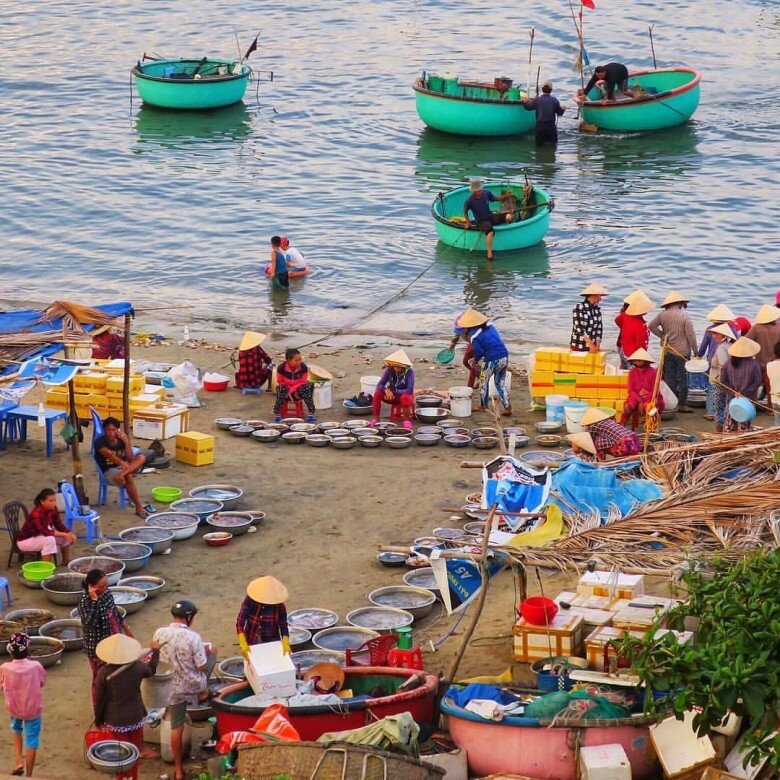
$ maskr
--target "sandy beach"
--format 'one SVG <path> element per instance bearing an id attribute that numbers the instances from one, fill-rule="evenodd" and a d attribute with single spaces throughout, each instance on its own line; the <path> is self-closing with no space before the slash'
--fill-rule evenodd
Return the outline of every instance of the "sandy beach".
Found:
<path id="1" fill-rule="evenodd" d="M 146 643 L 156 628 L 169 622 L 169 605 L 178 597 L 192 598 L 200 609 L 193 627 L 217 645 L 221 657 L 238 654 L 234 621 L 248 581 L 264 573 L 278 576 L 289 588 L 288 609 L 318 606 L 336 611 L 342 617 L 352 609 L 368 604 L 367 594 L 376 587 L 400 582 L 404 570 L 383 568 L 375 559 L 377 544 L 406 545 L 440 525 L 453 525 L 441 508 L 461 505 L 466 495 L 481 488 L 480 470 L 459 468 L 462 460 L 478 460 L 478 450 L 454 450 L 446 447 L 341 451 L 279 444 L 265 445 L 218 430 L 212 421 L 221 415 L 272 420 L 272 395 L 243 395 L 233 388 L 224 393 L 199 393 L 204 407 L 190 411 L 190 429 L 216 435 L 215 465 L 194 468 L 174 461 L 169 469 L 140 477 L 140 496 L 149 501 L 152 486 L 173 484 L 186 492 L 196 485 L 218 482 L 237 484 L 246 492 L 242 508 L 263 510 L 269 515 L 256 533 L 238 538 L 225 548 L 208 548 L 200 536 L 175 544 L 171 556 L 153 556 L 145 572 L 166 578 L 167 591 L 129 619 L 137 638 Z M 89 668 L 82 653 L 70 653 L 49 674 L 45 694 L 44 729 L 36 775 L 66 780 L 87 777 L 82 735 L 90 727 Z M 340 401 L 358 392 L 361 375 L 379 373 L 383 356 L 400 345 L 378 338 L 343 336 L 303 349 L 304 359 L 330 369 L 334 376 L 334 409 L 319 413 L 320 420 L 345 418 Z M 494 580 L 483 616 L 460 668 L 460 676 L 501 673 L 512 664 L 513 585 L 506 572 Z M 0 452 L 3 503 L 19 498 L 30 506 L 38 490 L 72 476 L 72 459 L 59 438 L 54 458 L 45 459 L 42 431 L 31 425 L 29 441 Z M 190 333 L 228 346 L 228 351 L 174 344 L 134 348 L 132 358 L 175 363 L 189 358 L 201 369 L 233 373 L 224 367 L 241 334 Z M 465 380 L 458 357 L 451 367 L 437 366 L 433 357 L 443 344 L 403 344 L 416 364 L 417 387 L 444 390 Z M 463 626 L 433 654 L 428 641 L 442 638 L 454 623 L 436 607 L 430 617 L 415 626 L 415 640 L 423 646 L 426 668 L 443 671 L 456 650 Z M 15 607 L 47 607 L 59 617 L 66 617 L 66 608 L 49 605 L 42 592 L 21 587 L 15 569 L 7 570 Z M 103 534 L 113 536 L 123 528 L 142 523 L 129 508 L 120 513 L 113 490 L 110 504 L 100 508 Z M 513 424 L 532 426 L 543 414 L 530 411 L 524 378 L 513 381 Z M 575 575 L 544 572 L 544 593 L 554 595 L 577 581 Z M 279 334 L 264 345 L 275 358 L 288 346 L 308 339 Z M 84 472 L 89 498 L 96 498 L 97 480 L 90 456 L 84 452 Z M 710 430 L 698 412 L 672 422 L 689 430 Z M 0 770 L 11 768 L 10 733 L 0 737 Z M 171 769 L 160 762 L 146 762 L 141 769 L 142 778 L 155 778 Z M 651 592 L 668 595 L 668 583 L 659 579 L 648 582 Z M 486 415 L 473 415 L 471 426 L 491 421 Z M 75 556 L 91 552 L 79 539 Z M 536 575 L 529 577 L 529 591 L 538 592 Z M 155 329 L 138 322 L 135 330 L 152 333 Z M 512 358 L 523 349 L 510 344 Z M 528 674 L 525 667 L 516 667 L 516 675 Z M 27 403 L 38 403 L 37 389 Z M 174 439 L 164 442 L 172 453 Z"/>

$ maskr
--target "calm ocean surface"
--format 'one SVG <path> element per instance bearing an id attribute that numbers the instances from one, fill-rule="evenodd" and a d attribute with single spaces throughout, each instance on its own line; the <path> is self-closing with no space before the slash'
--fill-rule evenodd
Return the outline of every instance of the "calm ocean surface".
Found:
<path id="1" fill-rule="evenodd" d="M 490 79 L 497 74 L 526 80 L 530 27 L 536 25 L 534 63 L 568 106 L 579 79 L 572 69 L 577 44 L 566 2 L 541 0 L 513 3 L 392 0 L 278 3 L 210 0 L 79 2 L 64 0 L 4 1 L 0 6 L 0 39 L 4 54 L 0 75 L 0 303 L 61 298 L 95 302 L 127 298 L 138 305 L 192 305 L 191 318 L 264 328 L 409 333 L 443 332 L 466 304 L 488 311 L 506 334 L 535 341 L 567 339 L 570 310 L 582 285 L 596 279 L 618 293 L 606 303 L 605 314 L 615 314 L 623 294 L 640 285 L 659 301 L 671 287 L 690 293 L 696 322 L 721 299 L 749 317 L 780 288 L 779 172 L 780 82 L 780 5 L 747 0 L 729 2 L 596 0 L 597 11 L 586 11 L 585 38 L 592 62 L 622 60 L 632 69 L 653 67 L 646 26 L 653 22 L 658 66 L 686 64 L 702 71 L 702 102 L 691 124 L 660 133 L 625 136 L 579 134 L 573 107 L 562 120 L 559 149 L 536 152 L 532 139 L 472 140 L 427 132 L 416 115 L 411 84 L 422 69 Z M 554 194 L 558 204 L 544 245 L 500 256 L 490 272 L 481 255 L 439 245 L 428 209 L 435 195 L 477 173 L 489 178 L 528 177 Z M 244 103 L 210 114 L 173 114 L 142 107 L 128 72 L 144 51 L 174 56 L 235 56 L 234 23 L 244 49 L 261 28 L 261 47 L 249 61 L 258 71 Z M 288 234 L 317 269 L 286 296 L 271 293 L 262 272 L 273 233 Z M 393 305 L 369 314 L 422 274 Z M 273 68 L 273 83 L 259 70 Z"/>

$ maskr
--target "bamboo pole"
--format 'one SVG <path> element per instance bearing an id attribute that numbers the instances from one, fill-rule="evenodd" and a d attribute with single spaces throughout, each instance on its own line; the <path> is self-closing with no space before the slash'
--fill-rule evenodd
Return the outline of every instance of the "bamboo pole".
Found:
<path id="1" fill-rule="evenodd" d="M 73 485 L 81 505 L 89 505 L 89 499 L 85 489 L 83 474 L 83 465 L 81 460 L 79 436 L 81 431 L 80 423 L 76 406 L 74 381 L 71 379 L 68 383 L 68 394 L 69 402 L 68 406 L 69 420 L 76 432 L 71 442 L 71 453 L 73 468 Z M 63 351 L 66 358 L 70 358 L 72 348 L 65 338 L 63 344 Z"/>
<path id="2" fill-rule="evenodd" d="M 657 367 L 653 391 L 650 401 L 650 405 L 657 408 L 656 403 L 660 387 L 665 359 L 666 351 L 668 347 L 668 339 L 666 336 L 662 344 L 661 353 Z M 644 455 L 648 451 L 650 439 L 650 428 L 645 420 L 645 431 L 643 449 Z"/>
<path id="3" fill-rule="evenodd" d="M 124 318 L 124 345 L 125 353 L 123 373 L 123 429 L 128 436 L 130 435 L 129 394 L 130 372 L 130 323 L 131 321 L 130 314 L 126 314 Z"/>

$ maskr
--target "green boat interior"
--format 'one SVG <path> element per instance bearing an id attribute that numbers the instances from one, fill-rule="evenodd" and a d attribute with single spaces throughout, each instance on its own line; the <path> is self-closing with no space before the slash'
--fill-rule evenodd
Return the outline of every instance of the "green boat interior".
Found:
<path id="1" fill-rule="evenodd" d="M 513 220 L 505 226 L 498 225 L 499 229 L 528 220 L 543 212 L 541 207 L 546 206 L 552 208 L 549 196 L 533 187 L 527 187 L 518 183 L 504 184 L 500 185 L 494 184 L 489 184 L 484 187 L 495 195 L 503 194 L 510 188 L 515 198 L 504 203 L 495 202 L 490 204 L 493 212 L 510 211 L 513 215 Z M 463 215 L 463 207 L 467 198 L 471 195 L 469 188 L 460 188 L 436 199 L 433 206 L 434 214 L 444 219 L 450 224 L 457 227 L 462 227 L 466 224 Z"/>
<path id="2" fill-rule="evenodd" d="M 427 77 L 418 79 L 418 85 L 423 89 L 428 91 L 458 98 L 486 101 L 507 102 L 516 102 L 525 98 L 525 92 L 518 87 L 512 85 L 512 80 L 505 78 L 496 78 L 493 83 L 486 83 L 467 81 L 454 76 L 446 76 L 428 75 Z"/>
<path id="3" fill-rule="evenodd" d="M 136 70 L 149 77 L 176 80 L 192 80 L 197 77 L 203 80 L 216 80 L 233 77 L 241 74 L 241 70 L 237 73 L 233 73 L 237 65 L 236 61 L 212 60 L 205 58 L 192 60 L 163 60 L 137 63 Z"/>
<path id="4" fill-rule="evenodd" d="M 650 99 L 656 99 L 663 96 L 676 89 L 680 88 L 693 81 L 696 77 L 695 73 L 682 70 L 658 71 L 632 76 L 628 80 L 629 95 L 618 90 L 615 94 L 615 101 L 621 103 L 640 102 Z M 603 97 L 598 86 L 594 86 L 588 94 L 589 100 L 599 100 Z"/>

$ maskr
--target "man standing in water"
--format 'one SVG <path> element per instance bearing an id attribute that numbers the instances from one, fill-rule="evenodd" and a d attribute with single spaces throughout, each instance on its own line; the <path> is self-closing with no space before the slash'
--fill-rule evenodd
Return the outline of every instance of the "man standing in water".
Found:
<path id="1" fill-rule="evenodd" d="M 542 85 L 542 94 L 534 98 L 523 100 L 523 107 L 527 110 L 536 110 L 535 140 L 537 147 L 548 143 L 556 145 L 558 140 L 557 125 L 557 116 L 563 116 L 566 109 L 560 103 L 556 97 L 552 96 L 553 84 L 548 81 Z"/>
<path id="2" fill-rule="evenodd" d="M 466 230 L 470 229 L 471 223 L 469 216 L 470 210 L 478 227 L 486 236 L 486 244 L 487 260 L 492 262 L 493 258 L 492 246 L 495 233 L 495 226 L 513 221 L 513 214 L 492 212 L 489 204 L 494 201 L 506 201 L 514 197 L 510 189 L 504 194 L 497 196 L 483 188 L 483 181 L 479 178 L 472 178 L 469 183 L 472 194 L 466 199 L 463 210 Z"/>

